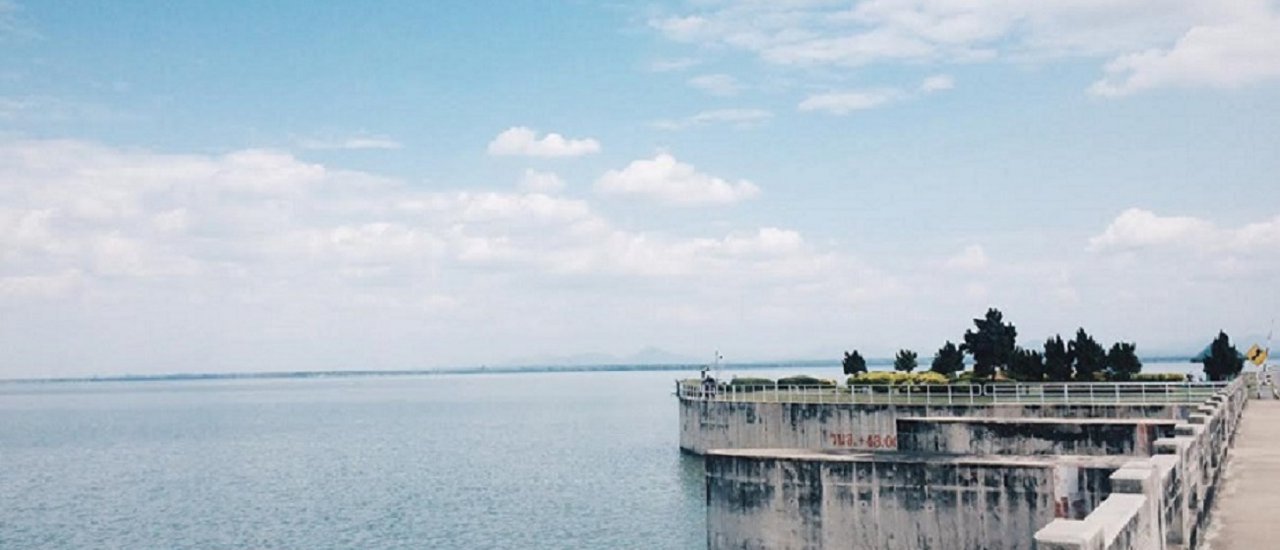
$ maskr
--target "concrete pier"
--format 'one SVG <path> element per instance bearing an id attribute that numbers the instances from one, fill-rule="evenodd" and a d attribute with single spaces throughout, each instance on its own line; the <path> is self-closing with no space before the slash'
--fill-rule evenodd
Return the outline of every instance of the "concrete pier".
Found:
<path id="1" fill-rule="evenodd" d="M 1214 524 L 1205 542 L 1208 550 L 1250 550 L 1280 547 L 1280 400 L 1254 400 L 1245 411 L 1234 448 L 1230 452 L 1224 482 L 1214 514 Z"/>
<path id="2" fill-rule="evenodd" d="M 1202 548 L 1218 523 L 1210 519 L 1223 488 L 1224 467 L 1249 399 L 1245 379 L 1219 384 L 1142 384 L 1024 385 L 984 387 L 964 403 L 951 403 L 957 395 L 885 390 L 870 393 L 837 389 L 802 392 L 761 390 L 702 394 L 678 392 L 681 402 L 681 447 L 706 456 L 708 548 L 714 550 L 847 548 L 857 550 L 967 550 L 975 548 L 1023 550 L 1191 550 Z M 1280 442 L 1280 420 L 1255 422 L 1273 430 L 1252 438 Z M 1239 517 L 1270 513 L 1277 508 L 1253 501 Z M 1258 468 L 1273 468 L 1273 483 L 1280 483 L 1280 452 Z M 1280 496 L 1280 486 L 1249 489 L 1262 498 Z M 1273 546 L 1243 538 L 1238 548 L 1264 548 Z M 1251 471 L 1246 477 L 1270 475 Z"/>

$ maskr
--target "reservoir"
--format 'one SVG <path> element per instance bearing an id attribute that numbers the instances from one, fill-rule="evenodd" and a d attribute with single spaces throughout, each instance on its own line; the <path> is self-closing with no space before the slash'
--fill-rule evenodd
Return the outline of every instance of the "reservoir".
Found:
<path id="1" fill-rule="evenodd" d="M 691 371 L 476 374 L 176 381 L 0 383 L 0 549 L 210 548 L 702 548 L 707 540 L 703 458 L 679 453 L 678 405 L 672 394 L 675 377 L 698 375 Z M 838 367 L 817 368 L 735 371 L 747 376 L 775 376 L 805 373 L 838 378 Z M 1146 370 L 1188 372 L 1194 364 L 1149 364 Z"/>
<path id="2" fill-rule="evenodd" d="M 0 384 L 0 549 L 199 548 L 319 549 L 324 548 L 699 548 L 706 542 L 702 459 L 680 454 L 672 379 L 680 373 L 666 371 L 226 380 Z"/>

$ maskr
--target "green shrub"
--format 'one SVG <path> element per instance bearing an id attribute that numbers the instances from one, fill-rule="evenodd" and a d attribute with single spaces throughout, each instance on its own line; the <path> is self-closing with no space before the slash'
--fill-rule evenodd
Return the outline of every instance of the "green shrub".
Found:
<path id="1" fill-rule="evenodd" d="M 780 387 L 817 387 L 834 388 L 836 384 L 835 380 L 821 379 L 805 375 L 798 375 L 778 379 L 776 384 Z"/>
<path id="2" fill-rule="evenodd" d="M 903 372 L 868 372 L 849 377 L 848 384 L 853 385 L 918 386 L 923 385 L 944 385 L 948 383 L 947 376 L 934 372 L 909 373 Z"/>
<path id="3" fill-rule="evenodd" d="M 773 379 L 758 377 L 735 377 L 729 382 L 729 386 L 771 386 L 775 383 Z"/>
<path id="4" fill-rule="evenodd" d="M 772 379 L 757 377 L 736 377 L 736 376 L 726 384 L 721 382 L 720 387 L 726 389 L 736 392 L 750 392 L 771 389 L 775 386 Z"/>
<path id="5" fill-rule="evenodd" d="M 916 373 L 912 375 L 916 385 L 945 385 L 949 383 L 948 379 L 945 375 L 935 372 L 930 371 L 928 372 Z"/>
<path id="6" fill-rule="evenodd" d="M 851 385 L 892 385 L 897 383 L 898 379 L 902 377 L 902 374 L 895 372 L 881 372 L 868 372 L 862 373 L 849 377 L 848 382 Z"/>
<path id="7" fill-rule="evenodd" d="M 1187 381 L 1187 375 L 1180 373 L 1140 373 L 1132 376 L 1132 381 L 1139 382 L 1155 382 L 1178 383 Z"/>

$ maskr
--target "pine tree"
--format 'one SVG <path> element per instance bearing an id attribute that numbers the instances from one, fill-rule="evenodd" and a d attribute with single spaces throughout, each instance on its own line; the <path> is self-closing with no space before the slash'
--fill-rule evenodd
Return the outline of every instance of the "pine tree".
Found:
<path id="1" fill-rule="evenodd" d="M 1068 344 L 1068 354 L 1072 361 L 1075 372 L 1075 380 L 1083 382 L 1096 382 L 1096 373 L 1101 373 L 1105 367 L 1106 359 L 1106 350 L 1081 328 L 1077 332 L 1076 338 Z"/>
<path id="2" fill-rule="evenodd" d="M 1204 371 L 1208 379 L 1212 381 L 1221 381 L 1233 378 L 1239 374 L 1243 368 L 1244 359 L 1235 347 L 1230 342 L 1229 337 L 1221 330 L 1219 336 L 1210 344 L 1210 353 L 1203 359 Z"/>
<path id="3" fill-rule="evenodd" d="M 866 360 L 855 349 L 852 353 L 845 352 L 842 364 L 844 375 L 853 375 L 867 372 Z"/>
<path id="4" fill-rule="evenodd" d="M 990 308 L 983 319 L 974 319 L 976 331 L 966 331 L 961 349 L 974 356 L 974 375 L 978 378 L 992 378 L 998 370 L 1006 369 L 1010 363 L 1016 344 L 1016 328 L 1011 324 L 1004 323 L 1002 314 L 998 309 Z"/>
<path id="5" fill-rule="evenodd" d="M 1009 377 L 1017 381 L 1032 382 L 1042 381 L 1045 376 L 1045 364 L 1042 356 L 1039 352 L 1018 347 L 1014 352 L 1008 371 Z"/>
<path id="6" fill-rule="evenodd" d="M 1113 344 L 1106 357 L 1106 372 L 1110 380 L 1123 381 L 1131 380 L 1133 376 L 1141 372 L 1142 364 L 1136 353 L 1136 345 L 1132 343 L 1125 343 L 1121 342 Z"/>
<path id="7" fill-rule="evenodd" d="M 1056 336 L 1045 341 L 1043 358 L 1045 365 L 1045 374 L 1047 379 L 1051 381 L 1063 382 L 1068 381 L 1072 378 L 1072 362 L 1066 346 L 1060 335 Z"/>
<path id="8" fill-rule="evenodd" d="M 964 358 L 963 354 L 957 346 L 948 340 L 937 352 L 932 361 L 930 371 L 952 378 L 955 374 L 964 370 Z"/>
<path id="9" fill-rule="evenodd" d="M 895 371 L 908 373 L 914 370 L 917 366 L 917 355 L 914 351 L 903 349 L 898 352 L 895 358 L 894 365 Z"/>

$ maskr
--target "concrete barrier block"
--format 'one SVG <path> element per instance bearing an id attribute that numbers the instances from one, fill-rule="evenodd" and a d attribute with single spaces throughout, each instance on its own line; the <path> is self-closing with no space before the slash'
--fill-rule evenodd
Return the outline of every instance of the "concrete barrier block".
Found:
<path id="1" fill-rule="evenodd" d="M 1191 442 L 1193 438 L 1185 437 L 1175 437 L 1173 438 L 1164 438 L 1156 440 L 1154 443 L 1156 454 L 1180 455 L 1185 453 L 1188 446 Z"/>
<path id="2" fill-rule="evenodd" d="M 1174 430 L 1175 436 L 1188 437 L 1194 437 L 1200 434 L 1205 428 L 1205 426 L 1201 424 L 1191 424 L 1181 423 L 1176 425 Z"/>
<path id="3" fill-rule="evenodd" d="M 1142 516 L 1149 501 L 1146 496 L 1133 494 L 1118 494 L 1114 493 L 1094 510 L 1084 521 L 1099 526 L 1102 532 L 1102 543 L 1104 548 L 1110 547 L 1120 534 L 1127 534 L 1132 537 L 1135 530 L 1141 530 L 1144 523 Z"/>
<path id="4" fill-rule="evenodd" d="M 1117 493 L 1145 495 L 1150 493 L 1154 485 L 1155 479 L 1155 471 L 1150 463 L 1146 462 L 1128 463 L 1110 476 L 1113 494 Z"/>
<path id="5" fill-rule="evenodd" d="M 1176 455 L 1170 454 L 1153 455 L 1150 461 L 1156 473 L 1156 478 L 1159 483 L 1163 485 L 1168 484 L 1174 474 L 1174 470 L 1178 467 L 1180 459 Z"/>
<path id="6" fill-rule="evenodd" d="M 1103 550 L 1103 533 L 1099 525 L 1077 520 L 1056 519 L 1036 533 L 1034 538 L 1036 550 Z"/>

